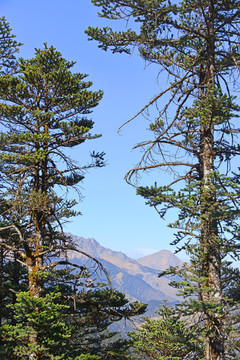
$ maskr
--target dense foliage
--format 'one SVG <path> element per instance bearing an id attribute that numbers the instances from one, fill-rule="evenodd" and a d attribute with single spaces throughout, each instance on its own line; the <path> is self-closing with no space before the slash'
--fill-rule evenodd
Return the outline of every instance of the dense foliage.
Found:
<path id="1" fill-rule="evenodd" d="M 124 295 L 90 279 L 91 271 L 81 262 L 74 263 L 68 258 L 70 249 L 79 252 L 92 263 L 91 268 L 93 272 L 100 271 L 105 274 L 105 283 L 108 282 L 108 275 L 100 262 L 81 251 L 71 238 L 63 233 L 63 225 L 66 220 L 79 214 L 73 209 L 78 201 L 69 199 L 68 195 L 71 189 L 75 189 L 80 195 L 78 185 L 83 180 L 86 169 L 104 166 L 103 153 L 92 152 L 90 162 L 86 164 L 79 151 L 78 163 L 67 154 L 67 150 L 101 136 L 89 133 L 94 125 L 89 115 L 102 98 L 102 91 L 91 91 L 92 82 L 84 80 L 87 75 L 71 72 L 75 63 L 65 60 L 54 47 L 45 45 L 43 49 L 36 49 L 35 57 L 29 60 L 22 59 L 16 60 L 14 56 L 18 46 L 4 17 L 0 21 L 0 38 L 1 66 L 2 72 L 0 78 L 0 115 L 1 133 L 0 156 L 1 164 L 0 209 L 1 252 L 0 285 L 1 292 L 0 331 L 1 359 L 77 360 L 114 359 L 123 359 L 127 356 L 125 351 L 129 346 L 129 342 L 118 334 L 112 332 L 107 328 L 114 322 L 144 313 L 146 306 L 138 303 L 130 304 Z"/>
<path id="2" fill-rule="evenodd" d="M 156 317 L 152 319 L 148 318 L 145 318 L 145 322 L 134 332 L 133 331 L 130 335 L 133 341 L 133 345 L 135 352 L 147 359 L 168 360 L 197 359 L 199 360 L 203 359 L 203 340 L 199 335 L 198 328 L 198 324 L 191 323 L 185 319 L 180 319 L 174 308 L 169 306 L 165 303 L 156 314 Z"/>
<path id="3" fill-rule="evenodd" d="M 45 258 L 55 257 L 64 252 L 67 239 L 62 233 L 61 227 L 64 220 L 77 214 L 72 209 L 76 202 L 65 199 L 65 195 L 60 196 L 56 193 L 61 188 L 75 187 L 83 178 L 84 169 L 94 166 L 103 166 L 102 154 L 93 154 L 94 163 L 87 165 L 77 166 L 72 159 L 66 155 L 63 150 L 81 144 L 85 141 L 96 137 L 88 134 L 93 125 L 92 120 L 88 120 L 86 116 L 102 97 L 102 92 L 93 92 L 88 90 L 92 83 L 84 81 L 85 75 L 71 73 L 72 63 L 62 59 L 61 54 L 51 47 L 36 51 L 36 58 L 29 60 L 19 59 L 18 71 L 19 75 L 13 76 L 7 75 L 0 77 L 0 90 L 2 101 L 0 105 L 1 122 L 6 130 L 1 136 L 1 152 L 0 156 L 3 167 L 2 172 L 5 178 L 5 188 L 2 195 L 2 206 L 5 206 L 2 216 L 7 221 L 6 226 L 2 231 L 9 228 L 7 244 L 2 241 L 2 245 L 16 252 L 28 270 L 30 291 L 35 296 L 39 296 L 43 290 L 41 283 L 41 273 L 58 263 L 46 264 Z M 11 213 L 11 225 L 7 224 Z M 36 272 L 40 274 L 37 280 Z"/>

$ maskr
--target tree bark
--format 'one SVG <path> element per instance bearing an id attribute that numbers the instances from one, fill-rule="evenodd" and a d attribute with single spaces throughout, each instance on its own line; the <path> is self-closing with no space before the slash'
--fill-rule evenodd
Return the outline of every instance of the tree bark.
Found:
<path id="1" fill-rule="evenodd" d="M 0 307 L 2 310 L 3 306 L 3 267 L 4 255 L 4 251 L 2 247 L 0 247 Z M 0 312 L 0 327 L 2 324 L 2 315 Z"/>
<path id="2" fill-rule="evenodd" d="M 222 304 L 222 290 L 220 269 L 221 267 L 221 253 L 219 241 L 217 222 L 214 216 L 216 204 L 216 189 L 213 176 L 215 168 L 214 163 L 215 158 L 214 147 L 214 113 L 210 113 L 206 119 L 201 119 L 200 132 L 200 153 L 199 157 L 200 163 L 200 180 L 202 184 L 200 201 L 201 203 L 201 241 L 200 245 L 203 254 L 202 275 L 207 279 L 203 285 L 203 292 L 202 297 L 205 304 L 211 303 Z M 204 323 L 210 334 L 205 340 L 205 360 L 224 360 L 224 342 L 222 321 L 217 314 L 213 314 L 212 311 L 207 309 L 205 315 Z M 208 62 L 204 76 L 204 79 L 199 79 L 204 81 L 203 88 L 206 88 L 200 95 L 203 100 L 209 96 L 211 91 L 215 90 L 215 45 L 214 22 L 215 13 L 214 6 L 214 1 L 209 0 L 208 27 L 208 35 L 207 54 Z"/>

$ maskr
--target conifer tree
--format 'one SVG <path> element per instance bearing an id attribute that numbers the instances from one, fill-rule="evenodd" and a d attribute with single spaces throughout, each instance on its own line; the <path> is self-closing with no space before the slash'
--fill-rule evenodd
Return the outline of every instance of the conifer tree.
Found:
<path id="1" fill-rule="evenodd" d="M 16 54 L 19 50 L 19 45 L 20 47 L 21 43 L 18 43 L 15 39 L 15 35 L 11 33 L 11 29 L 9 24 L 4 16 L 0 18 L 0 74 L 13 73 L 16 68 Z"/>
<path id="2" fill-rule="evenodd" d="M 193 0 L 174 1 L 158 0 L 92 0 L 93 4 L 101 8 L 100 16 L 109 20 L 125 20 L 127 27 L 132 25 L 134 29 L 128 28 L 124 31 L 115 31 L 107 26 L 101 29 L 91 27 L 86 31 L 90 39 L 98 40 L 102 49 L 111 49 L 113 53 L 131 53 L 134 47 L 145 61 L 159 65 L 160 71 L 165 70 L 169 77 L 169 84 L 142 109 L 134 118 L 159 100 L 158 105 L 159 113 L 150 126 L 154 136 L 151 141 L 144 141 L 136 146 L 144 151 L 140 163 L 126 175 L 129 183 L 135 174 L 155 169 L 171 169 L 175 176 L 168 184 L 148 188 L 140 187 L 137 192 L 144 197 L 149 205 L 155 207 L 162 218 L 169 209 L 179 209 L 178 220 L 170 225 L 177 229 L 175 245 L 179 243 L 190 253 L 192 267 L 185 270 L 185 279 L 180 285 L 184 294 L 192 297 L 185 305 L 185 309 L 188 314 L 197 313 L 204 326 L 206 360 L 224 360 L 227 356 L 226 348 L 230 332 L 227 322 L 227 314 L 234 311 L 234 306 L 239 306 L 236 302 L 229 300 L 226 290 L 226 281 L 234 282 L 236 277 L 230 267 L 229 255 L 235 259 L 239 259 L 239 171 L 232 159 L 240 154 L 237 138 L 239 131 L 237 122 L 239 107 L 233 95 L 237 85 L 239 73 L 239 36 L 240 20 L 239 1 Z M 171 269 L 175 273 L 181 270 Z"/>
<path id="3" fill-rule="evenodd" d="M 109 325 L 126 317 L 132 317 L 142 312 L 145 308 L 144 306 L 140 307 L 133 304 L 129 304 L 124 295 L 116 291 L 104 289 L 86 292 L 87 291 L 68 292 L 67 297 L 65 292 L 56 290 L 37 298 L 29 295 L 29 292 L 21 292 L 17 294 L 17 300 L 12 307 L 15 323 L 5 323 L 1 328 L 1 335 L 2 339 L 0 351 L 0 355 L 3 360 L 11 359 L 15 360 L 22 359 L 27 360 L 31 359 L 72 360 L 77 360 L 79 356 L 84 356 L 95 359 L 119 360 L 128 358 L 127 350 L 130 346 L 129 340 L 122 337 L 118 334 L 107 329 Z M 28 341 L 32 334 L 37 334 L 37 341 L 33 342 Z"/>
<path id="4" fill-rule="evenodd" d="M 167 360 L 198 359 L 199 360 L 203 359 L 203 340 L 199 338 L 198 328 L 199 324 L 191 324 L 184 319 L 181 319 L 177 316 L 174 308 L 169 306 L 168 306 L 166 301 L 156 313 L 159 316 L 152 318 L 144 318 L 145 320 L 143 324 L 134 332 L 129 333 L 130 337 L 132 338 L 134 351 L 141 356 L 148 359 Z"/>
<path id="5" fill-rule="evenodd" d="M 15 40 L 15 36 L 16 35 L 12 34 L 10 26 L 5 17 L 4 16 L 0 18 L 0 76 L 9 73 L 14 73 L 16 70 L 16 55 L 19 50 L 20 43 Z M 14 261 L 10 261 L 7 250 L 0 247 L 0 323 L 1 325 L 3 315 L 6 311 L 5 305 L 9 302 L 10 298 L 14 297 L 14 293 L 10 294 L 7 294 L 6 288 L 11 281 L 12 280 L 11 275 L 8 279 L 9 274 L 8 269 L 12 268 L 15 279 L 17 276 L 19 267 L 14 258 Z M 4 187 L 4 177 L 1 180 L 0 188 Z M 1 169 L 2 164 L 0 164 Z M 0 211 L 2 211 L 1 207 Z"/>
<path id="6" fill-rule="evenodd" d="M 92 153 L 92 163 L 82 165 L 74 161 L 66 154 L 66 150 L 100 136 L 89 134 L 94 122 L 87 117 L 102 98 L 102 91 L 94 92 L 89 90 L 91 83 L 84 80 L 86 75 L 71 72 L 74 63 L 63 59 L 60 53 L 53 48 L 46 45 L 43 50 L 37 49 L 34 58 L 29 60 L 19 59 L 17 75 L 8 74 L 0 76 L 0 121 L 5 130 L 1 135 L 0 156 L 5 185 L 1 190 L 1 248 L 16 259 L 22 278 L 18 277 L 19 283 L 13 279 L 5 288 L 5 303 L 14 290 L 14 301 L 4 307 L 9 313 L 4 312 L 1 330 L 1 345 L 0 356 L 4 359 L 51 359 L 86 360 L 103 358 L 110 359 L 123 359 L 126 355 L 124 349 L 129 347 L 128 341 L 116 338 L 116 334 L 106 330 L 112 322 L 144 313 L 146 306 L 139 304 L 129 304 L 124 295 L 115 291 L 106 289 L 100 284 L 89 286 L 87 280 L 90 275 L 86 266 L 72 263 L 68 258 L 69 249 L 79 251 L 93 261 L 96 267 L 104 270 L 100 262 L 81 251 L 70 238 L 63 233 L 63 225 L 65 220 L 78 214 L 73 208 L 77 201 L 68 199 L 66 195 L 70 189 L 75 188 L 83 180 L 85 171 L 89 168 L 104 166 L 103 153 Z M 14 272 L 4 264 L 6 270 L 14 279 Z"/>
<path id="7" fill-rule="evenodd" d="M 103 154 L 92 153 L 92 161 L 88 164 L 80 165 L 75 162 L 65 153 L 67 149 L 83 143 L 87 140 L 96 139 L 99 135 L 90 135 L 93 125 L 93 121 L 87 117 L 102 98 L 102 91 L 93 92 L 88 89 L 93 83 L 84 80 L 87 75 L 71 72 L 74 63 L 66 60 L 52 47 L 48 48 L 46 44 L 43 50 L 37 48 L 35 58 L 28 60 L 20 59 L 18 65 L 18 75 L 7 74 L 0 77 L 0 122 L 4 130 L 1 134 L 0 156 L 1 162 L 1 171 L 5 184 L 1 192 L 1 248 L 10 251 L 18 257 L 18 262 L 27 269 L 30 296 L 37 299 L 42 297 L 44 293 L 44 279 L 50 271 L 60 265 L 71 265 L 66 256 L 67 249 L 74 247 L 69 238 L 64 235 L 62 226 L 65 220 L 77 214 L 73 207 L 77 201 L 67 199 L 66 194 L 70 188 L 74 188 L 84 177 L 85 170 L 92 167 L 100 167 L 104 165 Z M 30 331 L 28 340 L 32 347 L 33 352 L 28 359 L 38 358 L 38 334 Z M 83 267 L 75 265 L 81 273 Z"/>
<path id="8" fill-rule="evenodd" d="M 3 194 L 3 201 L 7 201 L 4 215 L 11 217 L 12 224 L 1 230 L 9 229 L 8 242 L 2 242 L 2 246 L 9 247 L 20 255 L 22 263 L 27 267 L 29 276 L 29 288 L 32 295 L 37 297 L 41 296 L 43 289 L 41 282 L 41 276 L 35 276 L 56 265 L 47 265 L 45 260 L 64 251 L 65 237 L 62 233 L 62 220 L 76 214 L 72 207 L 76 204 L 75 200 L 65 200 L 65 193 L 61 196 L 57 195 L 57 190 L 76 186 L 84 177 L 84 172 L 87 168 L 103 166 L 103 154 L 92 154 L 93 162 L 86 165 L 78 165 L 70 157 L 65 154 L 64 150 L 98 137 L 89 133 L 94 123 L 86 117 L 102 98 L 102 91 L 94 92 L 90 91 L 91 82 L 84 81 L 86 75 L 70 73 L 74 63 L 66 60 L 52 47 L 48 48 L 45 44 L 44 50 L 36 49 L 36 57 L 30 60 L 19 59 L 19 76 L 2 76 L 0 80 L 1 88 L 0 121 L 7 131 L 1 134 L 1 161 L 4 166 L 4 173 L 8 184 L 7 189 Z M 14 244 L 10 244 L 12 233 L 15 237 Z M 14 234 L 18 235 L 17 241 Z"/>

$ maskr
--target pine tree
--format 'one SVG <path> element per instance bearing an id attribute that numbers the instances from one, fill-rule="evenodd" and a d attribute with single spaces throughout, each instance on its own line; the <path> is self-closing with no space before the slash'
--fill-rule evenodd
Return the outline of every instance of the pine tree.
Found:
<path id="1" fill-rule="evenodd" d="M 130 303 L 126 298 L 124 294 L 110 288 L 97 286 L 96 288 L 81 292 L 74 297 L 75 301 L 76 311 L 70 308 L 70 312 L 73 314 L 72 323 L 75 329 L 68 349 L 71 354 L 87 353 L 98 356 L 100 359 L 113 360 L 121 360 L 129 358 L 128 350 L 131 344 L 128 338 L 122 337 L 120 333 L 112 330 L 108 327 L 113 324 L 117 327 L 119 320 L 132 320 L 145 312 L 147 306 L 138 302 Z"/>
<path id="2" fill-rule="evenodd" d="M 4 172 L 8 185 L 7 189 L 3 194 L 3 201 L 7 201 L 4 216 L 11 216 L 12 223 L 9 227 L 8 243 L 2 243 L 3 246 L 9 247 L 20 255 L 24 264 L 28 268 L 30 293 L 36 297 L 41 295 L 42 289 L 41 281 L 36 275 L 55 265 L 45 265 L 44 259 L 58 254 L 64 251 L 65 236 L 61 232 L 63 219 L 77 214 L 72 208 L 77 201 L 64 200 L 64 195 L 58 196 L 57 191 L 62 188 L 66 189 L 75 187 L 84 177 L 84 171 L 88 168 L 103 165 L 102 154 L 92 154 L 94 160 L 91 164 L 81 165 L 75 164 L 73 160 L 63 152 L 64 149 L 71 148 L 88 140 L 95 138 L 99 135 L 90 135 L 89 131 L 94 123 L 86 117 L 102 98 L 102 92 L 93 92 L 88 89 L 92 84 L 83 80 L 86 76 L 82 74 L 72 74 L 70 70 L 74 64 L 65 60 L 54 48 L 45 46 L 44 50 L 36 50 L 36 57 L 30 60 L 19 59 L 19 76 L 2 76 L 0 80 L 2 101 L 0 105 L 1 122 L 7 130 L 1 134 L 1 160 L 5 167 Z M 14 246 L 9 243 L 12 234 L 17 234 L 18 238 Z"/>
<path id="3" fill-rule="evenodd" d="M 71 328 L 71 335 L 64 348 L 60 351 L 71 359 L 82 354 L 86 355 L 97 356 L 101 359 L 112 360 L 121 360 L 129 358 L 129 349 L 131 345 L 130 340 L 120 334 L 121 325 L 120 321 L 132 321 L 145 312 L 147 305 L 137 302 L 129 302 L 124 294 L 109 287 L 109 284 L 99 282 L 99 278 L 94 279 L 91 271 L 87 270 L 79 274 L 71 267 L 55 270 L 49 274 L 45 284 L 47 293 L 51 294 L 57 291 L 60 293 L 59 301 L 61 305 L 67 306 L 64 316 L 66 324 Z M 92 259 L 92 263 L 88 257 L 88 265 L 91 269 L 96 260 Z M 115 331 L 113 329 L 111 325 L 114 325 Z"/>
<path id="4" fill-rule="evenodd" d="M 159 317 L 149 318 L 144 318 L 145 321 L 136 331 L 129 334 L 133 341 L 133 347 L 135 352 L 147 359 L 168 360 L 173 360 L 192 359 L 199 360 L 203 359 L 203 340 L 199 338 L 198 328 L 199 324 L 190 324 L 184 319 L 179 318 L 174 308 L 170 306 L 165 302 L 160 309 L 156 313 Z"/>
<path id="5" fill-rule="evenodd" d="M 167 185 L 148 188 L 140 187 L 137 192 L 146 199 L 149 205 L 155 207 L 162 218 L 169 209 L 179 209 L 178 220 L 170 225 L 177 229 L 175 244 L 181 243 L 190 255 L 192 267 L 185 271 L 186 278 L 179 286 L 183 287 L 184 295 L 193 297 L 185 304 L 185 312 L 198 314 L 204 325 L 206 360 L 224 360 L 227 355 L 227 343 L 230 333 L 227 316 L 229 312 L 234 312 L 238 304 L 226 296 L 226 281 L 237 279 L 229 265 L 229 254 L 235 259 L 239 259 L 239 177 L 237 165 L 231 160 L 240 154 L 240 150 L 237 140 L 239 129 L 237 122 L 239 108 L 233 95 L 237 84 L 239 69 L 239 48 L 240 2 L 236 0 L 225 1 L 203 0 L 174 2 L 163 0 L 91 0 L 95 5 L 101 8 L 100 16 L 112 20 L 125 20 L 127 25 L 132 23 L 133 29 L 128 28 L 124 31 L 114 31 L 109 27 L 99 28 L 88 28 L 87 33 L 90 39 L 99 40 L 101 49 L 127 53 L 137 48 L 141 57 L 149 63 L 159 64 L 159 70 L 165 70 L 169 76 L 169 85 L 149 102 L 137 115 L 159 100 L 165 105 L 158 104 L 159 113 L 150 128 L 154 135 L 153 140 L 143 142 L 134 147 L 144 150 L 142 158 L 137 167 L 129 171 L 126 177 L 129 183 L 137 173 L 154 169 L 171 169 L 176 177 Z M 224 276 L 228 269 L 228 278 Z M 180 271 L 172 269 L 173 273 Z"/>
<path id="6" fill-rule="evenodd" d="M 29 292 L 18 292 L 16 302 L 12 305 L 8 305 L 9 310 L 12 310 L 14 322 L 2 324 L 1 330 L 1 342 L 0 355 L 3 360 L 11 359 L 15 360 L 22 359 L 27 360 L 33 358 L 44 360 L 46 359 L 57 360 L 76 360 L 80 356 L 88 356 L 91 358 L 113 360 L 128 359 L 127 351 L 131 344 L 128 339 L 122 338 L 119 334 L 108 329 L 111 324 L 127 318 L 131 318 L 143 313 L 146 306 L 136 303 L 130 304 L 123 294 L 98 285 L 96 289 L 82 289 L 83 283 L 81 289 L 76 291 L 64 282 L 64 287 L 55 287 L 55 290 L 50 292 L 46 291 L 41 297 L 32 297 Z M 37 337 L 37 341 L 33 342 L 28 342 L 34 333 Z M 75 278 L 75 288 L 79 285 Z M 78 280 L 84 283 L 84 278 Z"/>
<path id="7" fill-rule="evenodd" d="M 16 36 L 11 33 L 11 29 L 9 24 L 4 16 L 0 18 L 0 74 L 13 73 L 16 69 L 16 54 L 19 50 L 19 45 L 20 47 L 21 43 L 18 43 L 15 39 Z"/>
<path id="8" fill-rule="evenodd" d="M 127 356 L 125 351 L 130 343 L 107 329 L 110 324 L 124 318 L 129 318 L 144 313 L 146 306 L 141 304 L 129 304 L 124 295 L 115 291 L 106 289 L 100 284 L 88 283 L 89 271 L 84 265 L 74 264 L 67 258 L 69 249 L 79 251 L 90 259 L 95 265 L 94 271 L 98 268 L 106 273 L 100 262 L 78 249 L 71 239 L 63 233 L 63 224 L 65 220 L 77 214 L 73 208 L 77 201 L 67 199 L 66 192 L 73 187 L 77 190 L 78 183 L 83 180 L 85 171 L 92 167 L 104 166 L 103 153 L 92 153 L 92 163 L 81 166 L 64 153 L 68 149 L 100 136 L 89 134 L 94 122 L 86 117 L 102 98 L 102 91 L 94 92 L 88 90 L 92 83 L 84 81 L 86 75 L 70 72 L 74 64 L 66 60 L 52 47 L 45 46 L 43 50 L 37 49 L 34 58 L 29 60 L 19 59 L 17 75 L 4 75 L 0 77 L 1 88 L 0 121 L 6 130 L 1 135 L 0 157 L 5 184 L 1 192 L 1 248 L 9 253 L 10 261 L 3 264 L 4 305 L 0 356 L 4 359 L 41 359 L 70 360 L 123 359 Z M 6 305 L 12 290 L 15 297 Z M 19 276 L 15 279 L 16 265 L 19 270 Z M 5 273 L 10 275 L 7 283 Z M 61 195 L 61 189 L 66 189 Z"/>
<path id="9" fill-rule="evenodd" d="M 27 269 L 30 296 L 41 301 L 45 290 L 44 280 L 50 270 L 63 265 L 72 265 L 66 257 L 67 250 L 75 247 L 70 239 L 64 235 L 62 226 L 64 221 L 77 213 L 73 208 L 77 201 L 66 199 L 66 192 L 71 188 L 75 188 L 79 182 L 83 180 L 85 171 L 92 167 L 100 167 L 104 165 L 103 154 L 93 153 L 92 160 L 89 164 L 79 165 L 65 154 L 66 150 L 100 136 L 89 134 L 93 126 L 93 121 L 87 117 L 102 98 L 102 91 L 93 92 L 88 89 L 93 83 L 84 80 L 87 75 L 71 72 L 74 63 L 66 60 L 52 47 L 48 48 L 46 44 L 43 50 L 37 49 L 34 59 L 27 60 L 20 58 L 16 75 L 8 74 L 0 76 L 0 122 L 4 130 L 1 134 L 0 156 L 1 162 L 1 173 L 5 183 L 1 190 L 1 248 L 15 254 L 19 263 Z M 33 354 L 29 355 L 29 359 L 38 358 L 38 334 L 30 332 L 28 341 L 32 346 Z M 83 267 L 75 265 L 81 273 Z"/>
<path id="10" fill-rule="evenodd" d="M 12 34 L 10 26 L 5 17 L 1 17 L 0 20 L 0 76 L 9 73 L 14 73 L 16 70 L 16 55 L 19 50 L 20 43 L 15 40 L 15 36 L 16 35 Z M 15 278 L 18 272 L 16 269 L 20 267 L 16 264 L 15 258 L 12 264 L 8 256 L 8 252 L 0 246 L 0 323 L 1 325 L 3 313 L 7 311 L 6 310 L 5 306 L 9 301 L 11 297 L 15 297 L 13 291 L 10 297 L 6 293 L 6 288 L 11 281 L 12 280 L 7 279 L 9 267 L 15 268 L 14 272 Z M 1 182 L 0 187 L 4 187 L 4 177 Z M 4 210 L 1 207 L 0 211 Z M 2 166 L 0 163 L 0 167 Z"/>

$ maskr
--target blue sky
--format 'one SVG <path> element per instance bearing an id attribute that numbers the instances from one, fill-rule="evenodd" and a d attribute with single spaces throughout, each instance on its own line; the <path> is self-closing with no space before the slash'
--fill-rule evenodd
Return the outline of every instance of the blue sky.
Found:
<path id="1" fill-rule="evenodd" d="M 144 204 L 144 200 L 135 194 L 135 189 L 124 182 L 124 174 L 137 163 L 141 154 L 130 151 L 133 145 L 149 137 L 148 122 L 141 116 L 123 129 L 120 136 L 116 133 L 119 126 L 126 121 L 159 92 L 159 86 L 165 87 L 166 79 L 163 75 L 158 76 L 158 68 L 153 66 L 146 67 L 143 61 L 135 54 L 130 56 L 124 55 L 113 55 L 109 52 L 104 52 L 97 47 L 97 43 L 87 40 L 84 30 L 89 26 L 106 26 L 106 20 L 97 18 L 97 8 L 92 5 L 90 0 L 43 0 L 39 1 L 25 0 L 0 0 L 1 16 L 5 16 L 9 22 L 18 41 L 24 43 L 20 51 L 20 56 L 27 58 L 34 57 L 34 48 L 42 48 L 44 42 L 57 48 L 66 59 L 76 61 L 75 71 L 89 74 L 89 78 L 93 83 L 93 90 L 103 89 L 104 97 L 99 106 L 93 111 L 92 115 L 95 125 L 93 132 L 102 134 L 102 138 L 83 144 L 71 152 L 72 157 L 83 164 L 87 161 L 92 150 L 106 152 L 107 167 L 100 169 L 94 169 L 89 171 L 81 188 L 83 199 L 79 204 L 78 209 L 83 215 L 77 218 L 67 225 L 66 230 L 76 235 L 86 237 L 94 237 L 101 245 L 134 257 L 138 257 L 164 249 L 175 250 L 169 244 L 173 239 L 173 231 L 166 227 L 169 219 L 165 221 L 161 220 L 155 211 Z M 143 184 L 163 183 L 167 181 L 168 174 L 155 172 L 143 179 Z"/>

